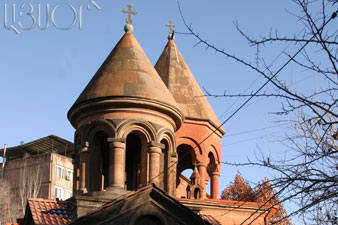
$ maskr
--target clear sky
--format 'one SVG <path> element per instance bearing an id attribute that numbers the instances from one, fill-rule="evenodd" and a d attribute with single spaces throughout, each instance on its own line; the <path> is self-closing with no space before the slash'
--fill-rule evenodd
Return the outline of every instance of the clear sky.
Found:
<path id="1" fill-rule="evenodd" d="M 175 42 L 200 85 L 208 91 L 215 94 L 244 92 L 258 75 L 240 65 L 210 50 L 206 51 L 204 46 L 193 47 L 196 41 L 192 36 L 180 34 L 187 31 L 180 16 L 177 1 L 160 1 L 156 0 L 138 1 L 76 0 L 24 0 L 4 1 L 0 2 L 0 145 L 17 146 L 21 141 L 28 142 L 52 134 L 73 141 L 74 128 L 69 123 L 66 114 L 81 92 L 112 49 L 124 33 L 123 28 L 126 18 L 122 11 L 130 2 L 138 13 L 133 18 L 134 34 L 152 63 L 155 64 L 167 41 L 168 29 L 165 25 L 171 18 L 175 24 L 177 32 Z M 280 34 L 297 33 L 303 27 L 285 9 L 297 13 L 297 8 L 289 1 L 265 0 L 255 1 L 233 0 L 217 0 L 213 1 L 179 1 L 185 18 L 201 36 L 218 46 L 241 57 L 254 61 L 254 49 L 249 48 L 246 42 L 235 29 L 234 23 L 237 21 L 246 32 L 256 37 L 269 33 L 270 28 L 278 28 Z M 284 146 L 272 141 L 283 134 L 285 127 L 264 128 L 274 126 L 277 117 L 268 113 L 278 110 L 281 105 L 275 100 L 254 100 L 224 126 L 227 133 L 222 142 L 222 161 L 242 161 L 260 151 L 266 154 L 276 154 L 283 151 Z M 223 166 L 220 186 L 221 190 L 233 179 L 238 169 L 242 171 L 244 178 L 254 181 L 261 180 L 270 173 L 250 168 L 236 168 Z M 245 100 L 241 99 L 229 109 L 235 99 L 208 98 L 221 122 Z M 42 14 L 41 27 L 46 27 L 45 16 L 47 3 L 49 7 L 50 27 L 42 31 L 38 26 L 38 8 L 40 3 Z M 30 30 L 25 30 L 20 27 L 28 28 L 32 26 L 32 17 L 25 14 L 31 9 L 37 19 L 35 27 Z M 272 61 L 280 54 L 280 49 L 268 53 L 267 59 Z M 266 80 L 259 78 L 247 92 L 251 92 Z M 279 76 L 290 77 L 293 72 L 292 68 L 287 68 Z M 12 13 L 14 3 L 16 7 L 16 17 L 13 23 Z M 276 66 L 284 62 L 283 57 L 277 57 Z M 69 26 L 75 21 L 75 27 L 65 30 L 59 28 Z M 80 19 L 80 4 L 82 4 L 82 18 Z M 74 11 L 78 16 L 74 21 Z M 83 29 L 79 28 L 81 19 Z M 290 47 L 290 54 L 295 50 Z M 31 3 L 23 6 L 23 2 Z M 246 132 L 258 129 L 260 131 Z M 6 10 L 7 18 L 3 15 Z M 88 4 L 90 9 L 85 8 Z"/>

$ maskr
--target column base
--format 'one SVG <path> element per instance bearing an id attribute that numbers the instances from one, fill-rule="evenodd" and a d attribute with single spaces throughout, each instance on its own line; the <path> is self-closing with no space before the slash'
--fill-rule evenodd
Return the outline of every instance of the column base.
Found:
<path id="1" fill-rule="evenodd" d="M 95 191 L 87 193 L 87 196 L 95 197 L 99 199 L 108 199 L 112 200 L 124 195 L 130 192 L 131 191 L 127 191 L 123 189 L 125 188 L 117 187 L 108 187 L 106 190 L 102 191 Z"/>
<path id="2" fill-rule="evenodd" d="M 118 186 L 119 185 L 113 186 L 115 185 L 108 187 L 106 189 L 107 192 L 121 192 L 125 191 L 124 187 Z"/>
<path id="3" fill-rule="evenodd" d="M 89 193 L 88 192 L 87 188 L 81 188 L 75 193 L 77 194 L 81 194 L 81 195 L 85 194 Z"/>

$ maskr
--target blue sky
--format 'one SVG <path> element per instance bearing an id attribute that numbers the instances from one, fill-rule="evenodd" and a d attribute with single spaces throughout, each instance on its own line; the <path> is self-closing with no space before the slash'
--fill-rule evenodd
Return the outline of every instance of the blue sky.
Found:
<path id="1" fill-rule="evenodd" d="M 102 10 L 97 9 L 89 0 L 69 0 L 65 1 L 53 0 L 30 0 L 36 18 L 39 3 L 44 11 L 47 4 L 54 13 L 54 20 L 57 25 L 65 27 L 72 23 L 74 14 L 70 8 L 71 4 L 79 14 L 79 4 L 89 4 L 91 9 L 82 8 L 82 30 L 79 29 L 79 17 L 74 28 L 67 30 L 57 29 L 52 23 L 47 30 L 41 30 L 37 26 L 31 30 L 24 30 L 19 27 L 19 21 L 23 27 L 31 26 L 31 17 L 25 16 L 19 17 L 20 7 L 26 1 L 18 0 L 4 1 L 0 4 L 0 145 L 17 146 L 21 141 L 28 142 L 52 134 L 73 141 L 74 128 L 69 123 L 66 115 L 69 109 L 109 53 L 124 33 L 123 28 L 127 16 L 121 12 L 130 2 L 139 13 L 133 17 L 134 34 L 152 63 L 155 64 L 167 41 L 168 29 L 165 25 L 171 18 L 176 25 L 175 31 L 183 33 L 187 32 L 179 13 L 177 1 L 120 1 L 95 0 Z M 236 30 L 234 25 L 235 21 L 249 34 L 256 37 L 268 34 L 271 28 L 277 28 L 280 34 L 298 33 L 302 26 L 285 9 L 297 13 L 298 9 L 289 1 L 266 0 L 256 1 L 232 0 L 218 0 L 214 1 L 179 1 L 185 18 L 200 35 L 215 45 L 250 61 L 254 60 L 254 49 L 249 48 L 245 40 Z M 273 141 L 285 132 L 285 126 L 262 129 L 277 125 L 272 122 L 281 119 L 269 113 L 280 108 L 278 100 L 254 100 L 244 108 L 224 126 L 227 133 L 222 142 L 222 161 L 242 161 L 260 152 L 276 155 L 283 151 L 284 147 Z M 256 79 L 258 75 L 229 59 L 210 50 L 206 51 L 204 46 L 193 47 L 197 41 L 191 36 L 177 33 L 175 42 L 201 87 L 214 94 L 243 92 Z M 220 189 L 224 188 L 234 177 L 238 168 L 242 173 L 245 178 L 252 181 L 261 180 L 270 173 L 263 170 L 248 168 L 239 168 L 223 166 L 220 182 Z M 235 99 L 209 98 L 210 103 L 222 122 L 245 99 L 241 99 L 230 108 Z M 267 52 L 266 59 L 273 61 L 277 56 L 276 67 L 285 61 L 282 56 L 277 57 L 283 47 L 277 48 L 273 51 Z M 19 29 L 20 35 L 13 30 L 7 30 L 4 25 L 5 20 L 4 13 L 5 2 L 7 6 L 7 21 Z M 290 66 L 279 75 L 287 79 L 296 72 Z M 259 77 L 247 92 L 251 92 L 261 85 L 265 80 Z M 16 4 L 17 12 L 16 23 L 11 19 L 13 4 Z M 293 54 L 295 50 L 291 47 L 286 50 Z M 22 12 L 27 13 L 29 8 L 25 6 Z M 59 5 L 66 1 L 69 5 Z M 266 90 L 272 90 L 269 85 Z M 295 77 L 296 80 L 303 77 Z M 247 132 L 259 129 L 259 131 Z"/>

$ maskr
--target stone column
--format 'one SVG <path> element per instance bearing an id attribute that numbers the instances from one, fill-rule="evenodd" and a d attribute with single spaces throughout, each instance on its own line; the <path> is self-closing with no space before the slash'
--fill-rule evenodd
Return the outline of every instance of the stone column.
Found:
<path id="1" fill-rule="evenodd" d="M 88 184 L 89 183 L 85 182 L 89 180 L 85 178 L 89 176 L 88 171 L 89 165 L 88 158 L 89 160 L 88 153 L 89 155 L 88 146 L 89 146 L 88 142 L 85 142 L 83 147 L 81 147 L 79 152 L 80 156 L 80 162 L 79 169 L 80 167 L 79 185 L 79 189 L 78 189 L 80 194 L 84 194 L 88 192 L 87 188 Z"/>
<path id="2" fill-rule="evenodd" d="M 108 138 L 107 141 L 110 142 L 109 155 L 109 185 L 111 187 L 107 189 L 114 189 L 118 188 L 120 189 L 124 189 L 125 181 L 125 156 L 126 140 L 123 138 Z"/>
<path id="3" fill-rule="evenodd" d="M 200 177 L 200 184 L 202 187 L 203 188 L 201 196 L 202 199 L 206 198 L 206 186 L 207 170 L 207 165 L 201 162 L 200 161 L 197 165 L 198 170 Z"/>
<path id="4" fill-rule="evenodd" d="M 219 191 L 219 180 L 220 172 L 213 172 L 210 174 L 211 180 L 211 198 L 214 199 L 218 199 Z"/>
<path id="5" fill-rule="evenodd" d="M 170 196 L 175 197 L 176 197 L 176 174 L 177 168 L 178 156 L 176 152 L 171 152 L 170 155 L 169 164 L 169 168 L 168 177 L 169 175 L 168 184 L 168 192 Z"/>
<path id="6" fill-rule="evenodd" d="M 161 148 L 162 150 L 165 146 L 163 144 L 155 142 L 150 142 L 149 147 L 149 159 L 150 163 L 149 167 L 149 183 L 153 183 L 157 186 L 159 186 L 159 174 L 164 171 L 160 171 L 160 154 L 162 153 Z"/>
<path id="7" fill-rule="evenodd" d="M 77 154 L 73 154 L 72 157 L 72 162 L 74 166 L 73 175 L 73 193 L 76 193 L 79 189 L 79 178 L 80 174 L 79 165 L 79 155 Z"/>

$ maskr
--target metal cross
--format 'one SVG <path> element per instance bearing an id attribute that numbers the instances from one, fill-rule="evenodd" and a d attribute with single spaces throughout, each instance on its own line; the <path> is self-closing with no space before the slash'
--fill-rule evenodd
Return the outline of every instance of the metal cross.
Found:
<path id="1" fill-rule="evenodd" d="M 172 19 L 170 19 L 169 22 L 169 24 L 166 24 L 166 27 L 169 27 L 169 31 L 170 37 L 171 37 L 173 33 L 173 29 L 171 28 L 176 27 L 176 26 L 177 25 L 172 23 Z"/>
<path id="2" fill-rule="evenodd" d="M 133 12 L 132 8 L 132 4 L 128 4 L 128 11 L 127 9 L 123 9 L 123 13 L 128 13 L 128 18 L 126 19 L 126 23 L 128 24 L 132 24 L 131 14 L 136 15 L 137 13 L 138 12 L 134 10 Z"/>

